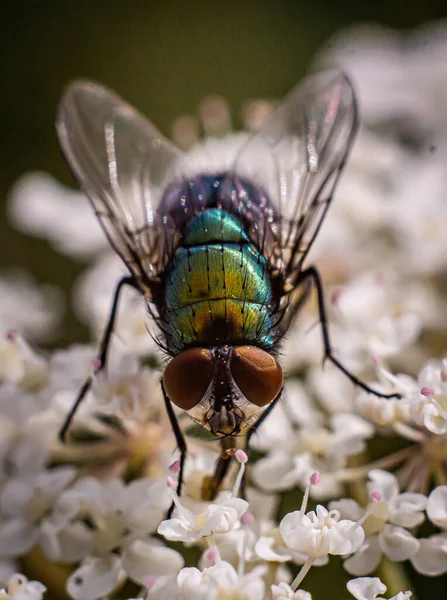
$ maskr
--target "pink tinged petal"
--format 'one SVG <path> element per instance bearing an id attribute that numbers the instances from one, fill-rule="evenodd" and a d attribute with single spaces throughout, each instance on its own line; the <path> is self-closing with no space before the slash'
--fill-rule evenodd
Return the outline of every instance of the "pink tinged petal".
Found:
<path id="1" fill-rule="evenodd" d="M 148 576 L 155 576 L 176 575 L 184 565 L 183 557 L 175 550 L 165 547 L 158 540 L 153 539 L 149 540 L 136 540 L 127 546 L 123 552 L 123 567 L 129 577 L 133 580 L 143 585 Z"/>
<path id="2" fill-rule="evenodd" d="M 419 548 L 415 555 L 412 555 L 411 562 L 416 571 L 424 575 L 433 576 L 437 576 L 447 572 L 447 535 L 443 534 L 438 534 L 427 538 L 419 540 Z"/>
<path id="3" fill-rule="evenodd" d="M 441 528 L 447 529 L 447 486 L 439 486 L 432 491 L 428 499 L 427 508 L 427 514 L 429 518 L 433 523 Z"/>
<path id="4" fill-rule="evenodd" d="M 380 594 L 384 594 L 388 588 L 381 582 L 380 578 L 374 577 L 373 578 L 367 577 L 361 577 L 356 579 L 350 580 L 347 584 L 347 588 L 352 595 L 358 600 L 373 600 Z"/>
<path id="5" fill-rule="evenodd" d="M 344 567 L 347 571 L 349 573 L 356 576 L 368 574 L 374 571 L 379 564 L 382 555 L 382 551 L 379 544 L 377 535 L 367 537 L 362 545 L 354 555 L 344 561 Z"/>
<path id="6" fill-rule="evenodd" d="M 415 538 L 406 530 L 400 527 L 387 524 L 379 535 L 379 540 L 380 546 L 384 554 L 393 561 L 402 561 L 411 558 L 417 551 L 419 547 L 419 541 Z"/>
<path id="7" fill-rule="evenodd" d="M 19 556 L 27 552 L 33 548 L 38 541 L 40 533 L 39 528 L 33 526 L 18 518 L 6 521 L 0 525 L 0 548 L 3 555 L 7 557 L 12 556 Z"/>
<path id="8" fill-rule="evenodd" d="M 121 559 L 115 556 L 111 555 L 107 558 L 89 558 L 67 579 L 67 592 L 76 600 L 95 600 L 109 594 L 115 587 L 118 581 L 121 570 Z"/>

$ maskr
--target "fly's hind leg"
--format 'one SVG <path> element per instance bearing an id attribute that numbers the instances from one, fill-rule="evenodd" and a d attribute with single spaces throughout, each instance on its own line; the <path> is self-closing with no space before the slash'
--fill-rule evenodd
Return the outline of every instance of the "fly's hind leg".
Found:
<path id="1" fill-rule="evenodd" d="M 107 326 L 104 332 L 100 346 L 98 360 L 94 370 L 95 375 L 104 369 L 106 365 L 111 336 L 113 332 L 116 319 L 120 293 L 124 285 L 128 285 L 132 287 L 136 287 L 135 280 L 131 277 L 123 277 L 117 285 Z M 80 390 L 78 395 L 59 432 L 58 436 L 61 441 L 65 442 L 67 432 L 76 413 L 80 405 L 85 397 L 91 386 L 94 378 L 91 375 L 85 382 Z"/>
<path id="2" fill-rule="evenodd" d="M 325 305 L 323 288 L 319 272 L 314 266 L 311 266 L 300 273 L 297 283 L 299 285 L 310 280 L 315 284 L 317 295 L 320 320 L 324 347 L 324 356 L 325 360 L 329 360 L 356 385 L 367 392 L 379 397 L 388 399 L 395 398 L 400 398 L 400 394 L 395 393 L 385 394 L 377 391 L 370 387 L 360 379 L 354 375 L 334 356 L 330 340 L 328 329 L 328 323 Z"/>

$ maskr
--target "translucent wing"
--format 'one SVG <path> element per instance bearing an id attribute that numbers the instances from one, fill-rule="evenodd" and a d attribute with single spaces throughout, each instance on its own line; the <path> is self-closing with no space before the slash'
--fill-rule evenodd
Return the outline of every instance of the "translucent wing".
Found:
<path id="1" fill-rule="evenodd" d="M 249 180 L 266 193 L 266 201 L 250 210 L 261 214 L 251 216 L 252 234 L 270 257 L 273 266 L 282 272 L 287 287 L 292 287 L 320 227 L 331 200 L 338 177 L 343 167 L 357 129 L 357 111 L 354 90 L 346 74 L 331 70 L 317 73 L 308 77 L 302 84 L 295 88 L 266 120 L 259 132 L 249 139 L 238 155 L 231 178 L 232 187 L 237 186 L 237 180 Z M 243 199 L 239 198 L 240 210 L 248 212 Z"/>
<path id="2" fill-rule="evenodd" d="M 57 129 L 62 148 L 74 173 L 90 200 L 112 246 L 125 262 L 137 281 L 143 292 L 150 296 L 151 287 L 164 265 L 166 254 L 162 249 L 163 245 L 173 243 L 168 238 L 169 227 L 162 227 L 158 221 L 161 217 L 155 212 L 166 187 L 180 174 L 181 155 L 177 149 L 157 131 L 155 127 L 135 110 L 116 95 L 99 85 L 91 82 L 80 81 L 73 84 L 66 91 L 61 101 L 57 121 Z"/>

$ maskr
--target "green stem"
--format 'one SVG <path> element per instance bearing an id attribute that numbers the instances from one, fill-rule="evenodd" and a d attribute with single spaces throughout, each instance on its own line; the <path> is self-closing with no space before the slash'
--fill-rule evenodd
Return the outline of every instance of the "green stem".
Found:
<path id="1" fill-rule="evenodd" d="M 400 591 L 412 590 L 412 600 L 418 600 L 416 595 L 405 572 L 405 569 L 402 563 L 392 562 L 384 556 L 378 568 L 378 576 L 387 587 L 387 597 L 391 597 L 397 595 Z"/>

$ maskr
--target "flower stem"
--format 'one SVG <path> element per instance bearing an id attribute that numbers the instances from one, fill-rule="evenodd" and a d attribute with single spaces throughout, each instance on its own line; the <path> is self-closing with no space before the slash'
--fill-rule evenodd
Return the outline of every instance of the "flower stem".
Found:
<path id="1" fill-rule="evenodd" d="M 384 555 L 378 569 L 378 575 L 379 577 L 387 587 L 387 594 L 391 597 L 399 594 L 399 592 L 412 589 L 409 580 L 406 575 L 402 564 L 390 561 Z M 418 600 L 414 590 L 412 590 L 411 600 Z"/>

